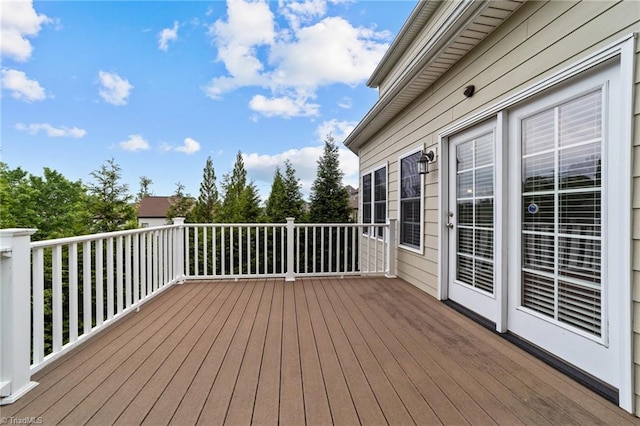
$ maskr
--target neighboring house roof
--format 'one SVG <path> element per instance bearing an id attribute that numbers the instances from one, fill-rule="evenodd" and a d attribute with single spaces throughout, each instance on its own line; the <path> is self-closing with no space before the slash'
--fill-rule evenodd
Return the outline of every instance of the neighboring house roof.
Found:
<path id="1" fill-rule="evenodd" d="M 168 210 L 170 206 L 172 197 L 158 196 L 149 196 L 141 199 L 139 204 L 138 211 L 138 218 L 165 218 Z"/>
<path id="2" fill-rule="evenodd" d="M 424 92 L 452 66 L 484 39 L 522 5 L 521 0 L 483 1 L 464 0 L 455 5 L 442 22 L 430 22 L 441 18 L 437 12 L 439 7 L 446 7 L 451 4 L 445 1 L 423 0 L 416 7 L 369 80 L 367 85 L 378 88 L 391 73 L 398 62 L 410 48 L 416 50 L 412 60 L 389 81 L 377 102 L 345 140 L 344 145 L 357 155 L 360 147 L 379 131 L 394 117 Z"/>
<path id="3" fill-rule="evenodd" d="M 346 188 L 349 195 L 349 204 L 351 209 L 355 209 L 356 211 L 359 207 L 359 203 L 358 200 L 359 190 L 349 185 L 346 185 L 345 189 Z"/>

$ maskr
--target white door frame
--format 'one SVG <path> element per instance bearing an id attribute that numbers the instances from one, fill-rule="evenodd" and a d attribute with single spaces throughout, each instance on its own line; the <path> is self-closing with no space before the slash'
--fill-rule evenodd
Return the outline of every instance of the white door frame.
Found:
<path id="1" fill-rule="evenodd" d="M 616 172 L 620 178 L 618 190 L 626 196 L 619 207 L 625 216 L 620 220 L 612 224 L 615 234 L 632 236 L 632 168 L 634 84 L 635 68 L 635 47 L 636 33 L 630 33 L 618 40 L 596 51 L 500 101 L 455 122 L 438 133 L 439 150 L 441 157 L 439 186 L 438 239 L 438 256 L 439 268 L 437 294 L 438 300 L 446 300 L 449 277 L 447 217 L 449 202 L 449 137 L 463 130 L 495 116 L 498 121 L 497 131 L 502 133 L 502 145 L 505 150 L 501 154 L 501 160 L 496 156 L 496 173 L 506 170 L 507 149 L 506 134 L 507 117 L 505 110 L 610 59 L 619 57 L 620 65 L 621 99 L 619 110 L 620 141 L 628 150 L 627 161 L 620 161 Z M 620 328 L 619 363 L 620 372 L 619 397 L 619 406 L 629 412 L 633 413 L 635 400 L 634 385 L 633 335 L 632 262 L 632 242 L 630 238 L 620 244 L 617 261 L 618 266 L 610 278 L 615 278 L 620 285 L 618 311 Z M 506 331 L 506 321 L 507 309 L 503 306 L 496 322 L 496 329 L 500 332 Z M 496 210 L 496 216 L 501 214 L 504 221 L 506 210 L 505 198 L 508 192 L 502 191 L 502 208 Z M 496 287 L 496 293 L 506 291 L 506 283 L 502 280 L 503 284 Z M 502 261 L 500 271 L 505 278 L 506 262 Z M 503 244 L 500 261 L 505 252 Z M 496 243 L 504 242 L 504 235 Z M 495 179 L 499 186 L 504 184 Z M 507 299 L 502 292 L 502 300 Z"/>
<path id="2" fill-rule="evenodd" d="M 501 285 L 507 281 L 503 277 L 502 273 L 505 269 L 503 261 L 504 233 L 503 213 L 504 207 L 501 183 L 504 179 L 502 175 L 504 168 L 502 163 L 503 159 L 502 151 L 503 147 L 502 114 L 496 119 L 487 120 L 449 137 L 449 149 L 453 148 L 454 139 L 461 137 L 465 139 L 472 139 L 490 132 L 493 134 L 493 165 L 494 185 L 493 198 L 494 202 L 493 257 L 493 283 L 494 291 L 492 295 L 470 288 L 465 288 L 456 282 L 455 276 L 450 276 L 447 282 L 447 297 L 455 290 L 455 300 L 463 306 L 472 307 L 475 303 L 474 311 L 494 322 L 498 331 L 506 331 L 506 315 L 504 311 L 506 304 L 501 300 L 505 293 Z M 448 162 L 449 200 L 448 212 L 452 210 L 456 203 L 456 180 L 453 176 L 455 172 L 454 160 L 449 152 Z M 452 246 L 451 242 L 458 227 L 458 217 L 446 218 L 454 224 L 453 228 L 444 228 L 449 238 L 449 251 L 448 258 L 450 272 L 456 263 L 456 248 Z"/>

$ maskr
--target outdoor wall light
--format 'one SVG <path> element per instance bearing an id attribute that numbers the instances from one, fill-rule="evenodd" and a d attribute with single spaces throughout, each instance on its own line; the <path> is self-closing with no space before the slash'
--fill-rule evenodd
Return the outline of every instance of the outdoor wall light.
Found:
<path id="1" fill-rule="evenodd" d="M 419 174 L 424 175 L 429 173 L 428 164 L 435 161 L 435 154 L 434 150 L 425 151 L 427 149 L 423 149 L 420 159 L 418 161 L 419 170 Z"/>
<path id="2" fill-rule="evenodd" d="M 465 97 L 469 98 L 473 96 L 475 92 L 475 87 L 474 85 L 470 85 L 466 87 L 463 93 Z"/>

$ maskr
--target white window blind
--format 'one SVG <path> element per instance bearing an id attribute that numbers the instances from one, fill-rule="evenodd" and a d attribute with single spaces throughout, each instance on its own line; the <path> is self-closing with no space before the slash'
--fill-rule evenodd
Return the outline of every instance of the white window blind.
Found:
<path id="1" fill-rule="evenodd" d="M 602 137 L 602 92 L 596 91 L 522 120 L 522 305 L 528 308 L 597 336 L 602 334 L 601 289 L 601 211 L 602 189 L 601 167 Z"/>
<path id="2" fill-rule="evenodd" d="M 456 231 L 457 240 L 456 255 L 457 262 L 456 275 L 457 280 L 468 285 L 493 294 L 494 290 L 494 265 L 493 261 L 494 241 L 494 140 L 493 133 L 488 133 L 477 138 L 457 145 L 456 149 L 457 169 L 456 167 L 457 183 L 456 207 L 458 216 Z"/>

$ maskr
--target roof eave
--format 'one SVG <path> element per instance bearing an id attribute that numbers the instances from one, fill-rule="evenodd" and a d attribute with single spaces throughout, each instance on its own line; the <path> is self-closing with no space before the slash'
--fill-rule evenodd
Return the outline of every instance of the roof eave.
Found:
<path id="1" fill-rule="evenodd" d="M 441 1 L 433 0 L 419 0 L 392 43 L 383 56 L 367 82 L 367 86 L 373 88 L 377 88 L 392 69 L 393 65 L 397 62 L 398 58 L 402 56 L 406 50 L 415 38 L 417 33 L 413 31 L 419 17 L 428 19 L 430 17 L 421 17 L 425 13 L 433 13 L 424 8 L 428 3 L 441 3 Z"/>
<path id="2" fill-rule="evenodd" d="M 417 78 L 425 67 L 438 59 L 447 46 L 452 44 L 468 26 L 472 24 L 474 19 L 479 15 L 494 2 L 476 2 L 472 0 L 463 0 L 457 7 L 444 25 L 440 27 L 434 36 L 411 64 L 403 72 L 393 84 L 375 104 L 344 141 L 344 145 L 357 155 L 360 147 L 371 137 L 386 125 L 392 119 L 388 117 L 384 119 L 375 120 L 394 101 L 396 110 L 400 110 L 410 104 L 418 95 L 409 98 L 405 95 L 403 100 L 398 101 L 399 96 L 412 84 L 419 87 L 421 93 L 428 88 L 430 84 L 416 83 Z M 387 61 L 396 55 L 389 53 L 385 55 Z M 412 14 L 414 23 L 418 17 Z M 447 71 L 442 70 L 440 75 Z M 506 20 L 508 15 L 501 20 Z M 518 5 L 512 11 L 517 10 Z"/>

